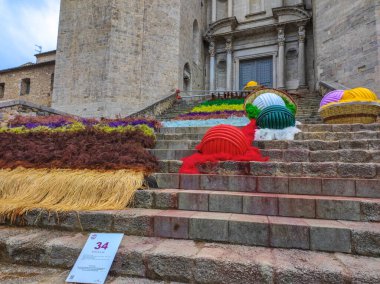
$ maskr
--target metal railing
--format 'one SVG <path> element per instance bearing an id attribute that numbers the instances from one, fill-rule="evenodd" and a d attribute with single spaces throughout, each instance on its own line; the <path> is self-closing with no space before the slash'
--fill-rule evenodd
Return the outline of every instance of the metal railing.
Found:
<path id="1" fill-rule="evenodd" d="M 253 91 L 239 90 L 217 90 L 213 91 L 209 90 L 196 90 L 194 91 L 181 91 L 179 95 L 184 99 L 199 98 L 203 98 L 208 97 L 216 99 L 220 99 L 225 98 L 225 99 L 232 98 L 244 98 L 252 92 Z"/>

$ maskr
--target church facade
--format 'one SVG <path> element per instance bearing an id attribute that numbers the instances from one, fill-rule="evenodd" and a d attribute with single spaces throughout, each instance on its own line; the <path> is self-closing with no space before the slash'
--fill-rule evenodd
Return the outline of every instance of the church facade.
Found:
<path id="1" fill-rule="evenodd" d="M 58 41 L 55 62 L 53 86 L 49 104 L 57 110 L 78 115 L 90 117 L 129 115 L 169 96 L 178 88 L 189 95 L 200 94 L 211 91 L 240 91 L 248 81 L 254 80 L 265 86 L 302 92 L 315 92 L 320 82 L 335 82 L 350 87 L 365 86 L 380 94 L 380 5 L 378 0 L 188 0 L 149 0 L 141 1 L 119 0 L 114 1 L 92 0 L 87 1 L 61 0 L 61 6 Z M 0 87 L 6 90 L 10 69 L 0 73 Z"/>

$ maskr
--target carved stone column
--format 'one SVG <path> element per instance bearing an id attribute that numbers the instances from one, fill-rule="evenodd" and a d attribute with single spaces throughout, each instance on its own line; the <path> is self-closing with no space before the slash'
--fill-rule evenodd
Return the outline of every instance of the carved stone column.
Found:
<path id="1" fill-rule="evenodd" d="M 285 87 L 285 26 L 280 26 L 277 28 L 278 34 L 278 54 L 277 83 L 277 88 L 282 89 L 286 88 Z"/>
<path id="2" fill-rule="evenodd" d="M 210 61 L 210 90 L 211 92 L 215 91 L 215 56 L 216 52 L 215 45 L 215 41 L 211 39 L 209 47 Z"/>
<path id="3" fill-rule="evenodd" d="M 233 17 L 233 0 L 228 0 L 228 17 L 230 17 L 228 18 Z"/>
<path id="4" fill-rule="evenodd" d="M 216 22 L 217 18 L 217 2 L 216 0 L 212 0 L 211 13 L 212 17 L 211 21 L 213 22 L 211 23 Z"/>
<path id="5" fill-rule="evenodd" d="M 298 70 L 299 84 L 299 88 L 305 88 L 306 86 L 306 82 L 305 63 L 305 40 L 306 34 L 305 25 L 304 23 L 299 25 L 298 30 L 299 49 L 298 54 Z"/>
<path id="6" fill-rule="evenodd" d="M 226 41 L 226 47 L 225 47 L 227 55 L 227 64 L 226 69 L 227 67 L 226 74 L 226 89 L 229 91 L 233 90 L 232 89 L 232 49 L 232 38 L 227 38 Z"/>

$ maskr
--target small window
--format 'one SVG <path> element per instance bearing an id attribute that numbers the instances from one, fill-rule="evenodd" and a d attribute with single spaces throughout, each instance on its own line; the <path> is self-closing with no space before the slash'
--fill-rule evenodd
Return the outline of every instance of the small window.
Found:
<path id="1" fill-rule="evenodd" d="M 5 90 L 5 83 L 0 83 L 0 98 L 4 98 Z"/>
<path id="2" fill-rule="evenodd" d="M 31 83 L 29 78 L 24 78 L 26 79 L 22 79 L 21 84 L 21 90 L 20 94 L 21 96 L 30 94 L 30 87 Z"/>
<path id="3" fill-rule="evenodd" d="M 54 86 L 54 73 L 51 74 L 50 87 L 51 87 L 50 90 L 52 93 Z"/>

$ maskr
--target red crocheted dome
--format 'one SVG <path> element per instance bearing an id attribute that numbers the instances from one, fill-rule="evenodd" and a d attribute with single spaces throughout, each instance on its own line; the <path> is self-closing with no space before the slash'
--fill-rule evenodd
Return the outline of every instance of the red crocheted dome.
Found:
<path id="1" fill-rule="evenodd" d="M 226 153 L 234 155 L 244 155 L 248 151 L 250 146 L 245 136 L 242 131 L 238 128 L 233 126 L 227 125 L 219 125 L 214 127 L 207 131 L 201 142 L 197 148 L 201 153 L 205 154 L 209 154 Z"/>

